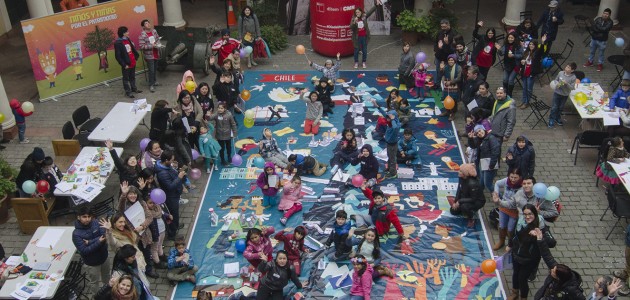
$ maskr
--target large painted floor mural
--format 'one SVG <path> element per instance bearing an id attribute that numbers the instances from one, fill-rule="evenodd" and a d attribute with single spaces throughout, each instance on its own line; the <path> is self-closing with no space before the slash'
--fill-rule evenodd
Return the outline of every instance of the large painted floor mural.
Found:
<path id="1" fill-rule="evenodd" d="M 260 200 L 262 194 L 255 182 L 262 169 L 256 168 L 253 162 L 259 155 L 257 144 L 265 127 L 271 128 L 276 139 L 286 153 L 300 153 L 309 155 L 328 165 L 343 128 L 353 128 L 361 138 L 358 144 L 370 144 L 378 155 L 381 175 L 386 164 L 385 144 L 371 139 L 379 113 L 370 100 L 375 99 L 382 107 L 390 89 L 400 87 L 394 71 L 342 71 L 337 81 L 333 99 L 336 104 L 334 113 L 323 119 L 320 134 L 313 136 L 303 134 L 303 123 L 306 109 L 298 94 L 304 89 L 313 90 L 312 79 L 322 75 L 317 72 L 278 72 L 248 71 L 242 87 L 251 91 L 251 99 L 245 103 L 245 109 L 254 109 L 256 113 L 254 127 L 244 127 L 243 115 L 237 115 L 238 135 L 235 139 L 236 150 L 244 159 L 239 167 L 221 168 L 211 174 L 189 244 L 191 254 L 199 268 L 196 286 L 188 282 L 178 284 L 173 299 L 190 299 L 201 289 L 215 291 L 215 299 L 226 299 L 232 294 L 241 292 L 245 297 L 254 295 L 257 280 L 248 276 L 228 277 L 225 273 L 226 264 L 238 263 L 238 269 L 249 266 L 249 262 L 235 248 L 236 242 L 231 236 L 235 233 L 240 238 L 245 238 L 243 227 L 274 226 L 276 233 L 286 228 L 280 222 L 282 214 L 276 207 L 264 208 Z M 458 180 L 457 173 L 462 160 L 462 152 L 452 123 L 436 114 L 441 106 L 429 95 L 424 99 L 412 98 L 404 89 L 400 96 L 408 97 L 413 115 L 406 128 L 411 128 L 416 139 L 419 157 L 408 165 L 399 165 L 399 178 L 382 180 L 377 186 L 388 196 L 388 202 L 398 209 L 398 214 L 408 239 L 398 245 L 395 229 L 379 240 L 384 251 L 383 264 L 395 271 L 394 279 L 384 276 L 375 280 L 371 296 L 376 299 L 503 299 L 503 289 L 497 274 L 483 274 L 480 267 L 482 261 L 493 257 L 480 219 L 470 228 L 466 219 L 449 214 L 449 198 L 455 195 Z M 326 240 L 335 220 L 335 212 L 343 208 L 348 214 L 367 213 L 369 201 L 358 188 L 340 181 L 328 170 L 321 176 L 303 175 L 304 209 L 289 219 L 286 227 L 305 225 L 308 229 L 310 252 L 302 258 L 302 281 L 309 280 L 309 286 L 301 291 L 307 299 L 331 299 L 349 293 L 352 268 L 350 261 L 328 262 L 320 245 Z M 222 221 L 212 227 L 208 212 L 211 207 L 216 211 Z M 358 172 L 359 166 L 348 165 L 341 170 L 350 177 Z M 298 290 L 290 283 L 284 291 L 290 296 Z M 284 246 L 273 239 L 276 251 Z M 272 111 L 279 112 L 280 118 L 272 115 Z M 339 279 L 349 273 L 349 279 Z"/>

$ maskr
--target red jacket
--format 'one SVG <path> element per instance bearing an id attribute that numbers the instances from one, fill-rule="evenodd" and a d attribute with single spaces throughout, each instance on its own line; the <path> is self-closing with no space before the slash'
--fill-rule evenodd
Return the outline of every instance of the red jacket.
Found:
<path id="1" fill-rule="evenodd" d="M 287 251 L 288 261 L 298 261 L 301 259 L 301 255 L 304 251 L 304 239 L 299 240 L 299 241 L 294 238 L 294 234 L 283 232 L 285 231 L 280 231 L 273 237 L 277 240 L 284 243 L 284 250 Z"/>
<path id="2" fill-rule="evenodd" d="M 391 225 L 393 224 L 397 231 L 399 235 L 403 235 L 403 229 L 397 215 L 397 210 L 392 206 L 387 204 L 380 207 L 375 210 L 375 206 L 374 199 L 372 195 L 372 190 L 368 188 L 363 190 L 364 195 L 370 200 L 369 210 L 373 220 L 376 218 L 375 223 L 376 230 L 379 236 L 381 236 L 388 233 Z M 378 215 L 374 216 L 375 212 Z"/>

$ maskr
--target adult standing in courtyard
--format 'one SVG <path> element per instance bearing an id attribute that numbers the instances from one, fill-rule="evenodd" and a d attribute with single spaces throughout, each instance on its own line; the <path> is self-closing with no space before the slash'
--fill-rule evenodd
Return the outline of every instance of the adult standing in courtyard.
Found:
<path id="1" fill-rule="evenodd" d="M 159 58 L 160 37 L 150 21 L 146 19 L 141 21 L 142 33 L 141 31 L 139 38 L 139 45 L 143 52 L 144 58 L 147 65 L 149 84 L 149 88 L 151 92 L 155 92 L 155 86 L 158 86 L 159 84 L 156 80 L 156 71 Z"/>
<path id="2" fill-rule="evenodd" d="M 613 23 L 612 19 L 610 18 L 611 12 L 611 8 L 607 8 L 603 10 L 602 16 L 595 18 L 594 22 L 590 28 L 591 38 L 590 49 L 590 53 L 587 61 L 584 65 L 584 67 L 589 67 L 595 65 L 595 54 L 599 49 L 599 55 L 597 59 L 597 71 L 601 72 L 603 68 L 604 57 L 604 53 L 606 48 L 610 30 L 612 29 Z"/>
<path id="3" fill-rule="evenodd" d="M 382 5 L 381 0 L 376 0 L 377 5 L 372 7 L 368 12 L 364 12 L 362 8 L 358 7 L 355 10 L 350 24 L 350 28 L 352 32 L 352 38 L 354 49 L 354 68 L 357 69 L 358 67 L 359 59 L 358 55 L 359 51 L 362 52 L 362 66 L 365 70 L 366 66 L 367 54 L 367 44 L 369 43 L 370 35 L 370 31 L 367 19 L 375 12 L 378 5 Z"/>
<path id="4" fill-rule="evenodd" d="M 547 9 L 543 13 L 539 19 L 536 26 L 542 29 L 540 35 L 541 36 L 547 35 L 547 51 L 550 51 L 552 45 L 556 38 L 558 31 L 558 26 L 564 24 L 564 15 L 562 11 L 558 8 L 558 1 L 552 0 L 549 4 Z"/>
<path id="5" fill-rule="evenodd" d="M 122 81 L 126 96 L 130 98 L 135 98 L 134 93 L 141 93 L 142 91 L 138 90 L 136 86 L 135 73 L 135 68 L 139 54 L 135 48 L 134 43 L 129 38 L 128 28 L 124 26 L 119 27 L 117 32 L 118 38 L 114 43 L 115 55 L 116 59 L 121 66 L 122 70 Z"/>
<path id="6" fill-rule="evenodd" d="M 448 56 L 455 53 L 455 42 L 454 37 L 458 34 L 451 28 L 450 21 L 446 19 L 442 19 L 440 22 L 440 29 L 437 34 L 434 47 L 435 59 L 434 63 L 438 74 L 436 74 L 434 83 L 436 87 L 440 86 L 441 79 L 443 75 L 439 67 L 441 63 L 447 64 Z"/>

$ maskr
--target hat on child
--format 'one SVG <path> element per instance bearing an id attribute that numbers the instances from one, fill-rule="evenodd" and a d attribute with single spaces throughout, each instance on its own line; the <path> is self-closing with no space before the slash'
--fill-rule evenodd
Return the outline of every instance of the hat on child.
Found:
<path id="1" fill-rule="evenodd" d="M 35 147 L 32 153 L 32 158 L 36 161 L 43 161 L 45 158 L 45 154 L 42 148 L 36 147 Z"/>
<path id="2" fill-rule="evenodd" d="M 550 1 L 550 2 L 548 6 L 549 7 L 553 8 L 558 6 L 558 1 L 554 0 Z"/>
<path id="3" fill-rule="evenodd" d="M 473 131 L 475 132 L 479 130 L 484 130 L 485 132 L 485 127 L 482 125 L 479 124 L 475 126 L 474 127 Z"/>
<path id="4" fill-rule="evenodd" d="M 630 81 L 629 79 L 625 79 L 621 81 L 621 86 L 630 86 Z"/>

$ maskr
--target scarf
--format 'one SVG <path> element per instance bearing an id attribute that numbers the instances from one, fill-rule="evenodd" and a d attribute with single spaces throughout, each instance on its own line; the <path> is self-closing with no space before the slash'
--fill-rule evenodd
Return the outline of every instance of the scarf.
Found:
<path id="1" fill-rule="evenodd" d="M 116 288 L 112 288 L 112 299 L 121 300 L 133 300 L 134 298 L 134 296 L 132 292 L 129 293 L 125 295 L 120 294 L 120 293 Z"/>
<path id="2" fill-rule="evenodd" d="M 345 224 L 340 226 L 335 223 L 334 227 L 335 231 L 336 234 L 340 236 L 346 234 L 348 234 L 351 226 L 350 222 L 346 222 Z"/>
<path id="3" fill-rule="evenodd" d="M 193 102 L 192 100 L 188 105 L 186 105 L 183 103 L 181 103 L 181 105 L 183 112 L 187 115 L 193 112 L 194 107 Z"/>

